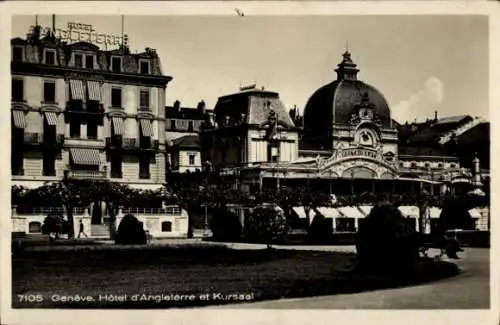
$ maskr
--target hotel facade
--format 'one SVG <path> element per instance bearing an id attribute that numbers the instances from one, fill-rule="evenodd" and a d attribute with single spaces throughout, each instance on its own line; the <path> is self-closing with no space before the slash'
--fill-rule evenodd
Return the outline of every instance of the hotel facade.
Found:
<path id="1" fill-rule="evenodd" d="M 40 26 L 35 26 L 25 39 L 17 38 L 11 39 L 11 55 L 12 93 L 11 103 L 12 121 L 12 152 L 11 156 L 12 184 L 33 188 L 48 182 L 62 179 L 65 173 L 74 178 L 114 180 L 138 188 L 151 189 L 161 187 L 165 181 L 165 90 L 172 77 L 163 74 L 159 57 L 155 50 L 147 48 L 141 53 L 131 54 L 127 46 L 121 46 L 117 49 L 106 51 L 93 44 L 85 42 L 65 43 L 49 32 L 42 35 Z"/>

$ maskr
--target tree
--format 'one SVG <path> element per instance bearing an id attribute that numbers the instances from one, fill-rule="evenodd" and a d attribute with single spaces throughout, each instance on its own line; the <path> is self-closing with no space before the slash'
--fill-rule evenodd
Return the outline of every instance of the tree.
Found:
<path id="1" fill-rule="evenodd" d="M 60 234 L 68 234 L 70 226 L 68 222 L 64 218 L 61 214 L 49 214 L 44 220 L 42 227 L 42 233 L 48 235 L 50 240 L 58 239 Z"/>
<path id="2" fill-rule="evenodd" d="M 249 217 L 246 227 L 246 235 L 250 240 L 264 241 L 266 244 L 268 249 L 272 248 L 273 241 L 283 239 L 287 233 L 288 229 L 287 221 L 283 213 L 274 207 L 257 207 Z"/>

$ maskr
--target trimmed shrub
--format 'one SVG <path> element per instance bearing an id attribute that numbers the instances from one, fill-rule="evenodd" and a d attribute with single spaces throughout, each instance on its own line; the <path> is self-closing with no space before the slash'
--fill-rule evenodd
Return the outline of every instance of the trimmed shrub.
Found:
<path id="1" fill-rule="evenodd" d="M 356 241 L 357 256 L 360 267 L 371 272 L 399 272 L 411 269 L 419 259 L 419 245 L 416 237 L 414 228 L 410 227 L 396 206 L 387 201 L 381 201 L 373 208 L 368 216 L 360 223 Z"/>
<path id="2" fill-rule="evenodd" d="M 286 218 L 283 213 L 271 207 L 258 207 L 251 213 L 246 221 L 245 229 L 246 231 L 246 238 L 253 242 L 258 242 L 267 244 L 269 249 L 273 242 L 279 241 L 283 242 L 288 231 L 288 226 Z"/>
<path id="3" fill-rule="evenodd" d="M 146 244 L 147 240 L 146 234 L 143 228 L 143 223 L 138 220 L 135 216 L 131 214 L 126 214 L 123 218 L 120 223 L 118 230 L 115 237 L 115 244 L 129 245 Z"/>
<path id="4" fill-rule="evenodd" d="M 241 237 L 242 233 L 242 226 L 239 219 L 237 215 L 231 212 L 224 209 L 225 210 L 216 210 L 213 215 L 211 222 L 211 228 L 213 236 L 213 239 L 221 241 L 236 241 Z"/>
<path id="5" fill-rule="evenodd" d="M 472 219 L 468 210 L 470 208 L 467 197 L 452 197 L 445 200 L 440 216 L 439 220 L 440 220 L 441 231 L 449 229 L 456 229 L 473 230 L 474 228 Z"/>
<path id="6" fill-rule="evenodd" d="M 308 230 L 308 242 L 313 243 L 323 243 L 327 242 L 331 240 L 333 235 L 333 226 L 332 219 L 326 218 L 320 214 L 316 214 Z"/>

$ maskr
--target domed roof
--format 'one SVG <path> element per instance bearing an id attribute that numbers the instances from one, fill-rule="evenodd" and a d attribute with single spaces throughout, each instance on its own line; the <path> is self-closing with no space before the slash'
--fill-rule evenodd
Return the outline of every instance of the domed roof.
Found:
<path id="1" fill-rule="evenodd" d="M 323 86 L 313 93 L 306 105 L 304 111 L 304 127 L 305 135 L 330 135 L 331 128 L 335 124 L 348 124 L 354 112 L 355 106 L 368 100 L 371 105 L 374 106 L 375 119 L 384 127 L 392 127 L 390 109 L 384 97 L 376 88 L 356 79 L 358 70 L 352 61 L 349 52 L 343 54 L 344 58 L 336 70 L 338 76 L 337 80 Z"/>

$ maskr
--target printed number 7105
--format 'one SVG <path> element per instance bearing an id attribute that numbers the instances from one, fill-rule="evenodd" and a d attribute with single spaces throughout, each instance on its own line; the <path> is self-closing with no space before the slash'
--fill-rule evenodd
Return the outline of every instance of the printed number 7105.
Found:
<path id="1" fill-rule="evenodd" d="M 38 302 L 42 302 L 43 300 L 43 296 L 38 294 L 39 295 L 25 294 L 17 294 L 19 302 L 31 302 L 29 303 Z"/>

